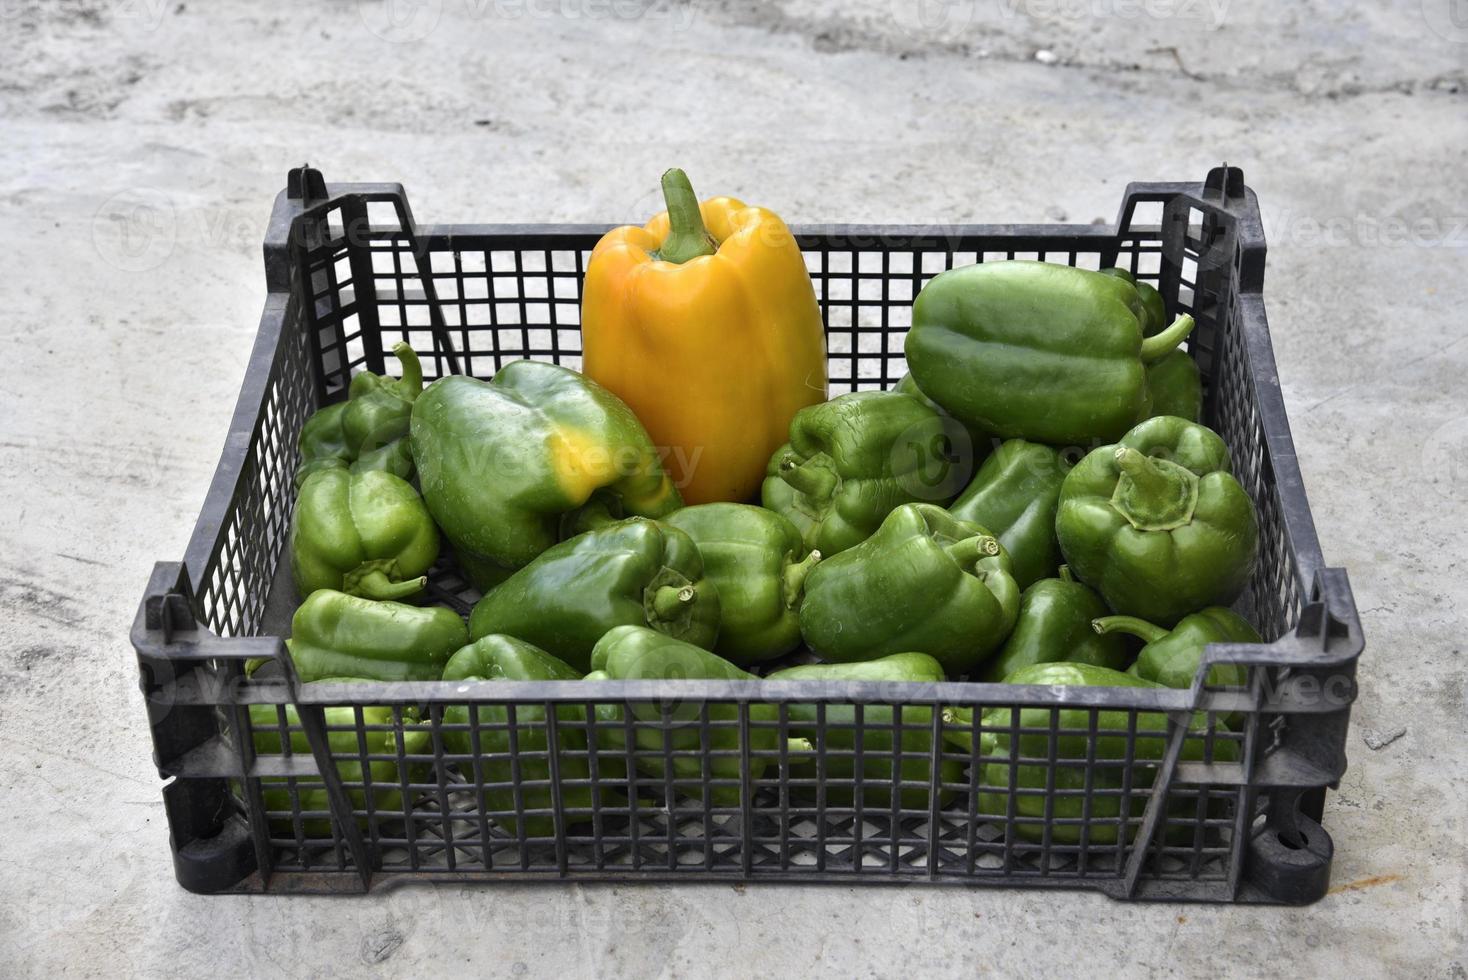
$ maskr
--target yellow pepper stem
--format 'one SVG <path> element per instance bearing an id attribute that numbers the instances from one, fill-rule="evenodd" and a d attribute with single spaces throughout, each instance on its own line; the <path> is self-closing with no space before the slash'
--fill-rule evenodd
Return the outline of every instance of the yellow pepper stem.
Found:
<path id="1" fill-rule="evenodd" d="M 676 264 L 681 264 L 700 256 L 711 255 L 717 251 L 717 246 L 704 225 L 698 201 L 686 173 L 676 167 L 664 172 L 661 183 L 668 214 L 670 229 L 667 237 L 655 256 L 659 260 Z"/>

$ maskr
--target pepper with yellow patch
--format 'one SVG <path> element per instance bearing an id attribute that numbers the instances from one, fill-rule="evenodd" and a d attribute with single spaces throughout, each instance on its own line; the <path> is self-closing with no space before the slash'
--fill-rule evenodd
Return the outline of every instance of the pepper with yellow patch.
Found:
<path id="1" fill-rule="evenodd" d="M 634 414 L 613 393 L 574 371 L 544 362 L 521 360 L 506 365 L 488 383 L 464 376 L 445 377 L 431 384 L 414 404 L 410 438 L 424 499 L 433 518 L 453 546 L 455 560 L 479 589 L 487 589 L 508 577 L 557 542 L 564 519 L 592 499 L 628 515 L 658 517 L 676 510 L 683 502 L 659 460 L 651 439 Z"/>
<path id="2" fill-rule="evenodd" d="M 605 234 L 592 253 L 583 290 L 582 327 L 585 372 L 624 400 L 646 426 L 656 445 L 667 448 L 667 466 L 689 504 L 750 500 L 759 489 L 770 454 L 786 440 L 790 421 L 799 409 L 826 400 L 826 364 L 822 318 L 801 250 L 787 226 L 773 212 L 725 196 L 698 202 L 684 172 L 674 169 L 661 180 L 668 209 L 643 227 L 625 226 Z"/>

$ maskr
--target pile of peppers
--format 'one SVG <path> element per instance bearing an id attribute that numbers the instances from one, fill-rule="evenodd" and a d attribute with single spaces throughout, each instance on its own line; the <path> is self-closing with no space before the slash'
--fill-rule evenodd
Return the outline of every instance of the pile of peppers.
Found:
<path id="1" fill-rule="evenodd" d="M 416 712 L 366 707 L 374 784 L 407 785 L 398 763 L 444 760 L 481 784 L 498 827 L 522 839 L 554 835 L 551 756 L 558 756 L 559 809 L 571 822 L 654 789 L 733 808 L 742 802 L 741 750 L 753 783 L 782 764 L 802 787 L 825 780 L 827 804 L 925 810 L 978 759 L 981 814 L 1014 798 L 1012 787 L 1069 789 L 1122 778 L 1124 769 L 1062 764 L 1067 758 L 1160 760 L 1168 724 L 1165 716 L 1066 708 L 1060 750 L 1013 733 L 1053 724 L 1049 709 L 972 713 L 902 704 L 901 685 L 954 681 L 1057 686 L 1188 687 L 1197 681 L 1207 644 L 1261 642 L 1250 623 L 1231 609 L 1251 579 L 1259 545 L 1258 517 L 1221 437 L 1201 424 L 1204 385 L 1183 344 L 1195 325 L 1186 313 L 1169 319 L 1162 295 L 1129 273 L 1023 261 L 987 262 L 938 274 L 916 296 L 905 351 L 910 373 L 891 388 L 828 396 L 821 311 L 796 238 L 774 213 L 724 196 L 699 202 L 681 170 L 662 177 L 668 209 L 644 226 L 609 231 L 591 254 L 582 297 L 583 372 L 530 359 L 509 363 L 487 381 L 452 375 L 426 384 L 414 349 L 396 344 L 401 377 L 359 372 L 341 399 L 305 421 L 288 551 L 299 598 L 287 650 L 300 681 L 447 681 L 466 685 L 521 681 L 874 681 L 896 684 L 890 704 L 750 704 L 744 721 L 735 703 L 598 701 L 597 688 L 558 708 L 479 703 L 444 708 L 439 747 Z M 1022 796 L 1010 822 L 1022 836 L 1075 840 L 1079 798 Z M 429 590 L 435 567 L 481 594 L 467 619 Z M 283 751 L 274 709 L 258 706 L 257 752 Z M 352 709 L 331 709 L 332 738 L 354 749 Z M 1130 824 L 1114 796 L 1098 801 L 1112 840 Z M 1213 666 L 1207 684 L 1240 687 L 1242 667 Z M 937 730 L 951 749 L 931 773 Z M 1184 759 L 1200 758 L 1202 738 L 1187 738 Z M 1225 762 L 1235 743 L 1223 739 L 1210 757 Z M 342 775 L 360 781 L 363 765 L 347 760 Z"/>

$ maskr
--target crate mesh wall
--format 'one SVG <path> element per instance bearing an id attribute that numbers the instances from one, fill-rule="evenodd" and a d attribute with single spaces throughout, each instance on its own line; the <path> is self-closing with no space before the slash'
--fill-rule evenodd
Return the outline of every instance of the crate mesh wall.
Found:
<path id="1" fill-rule="evenodd" d="M 1066 735 L 1087 745 L 1080 755 L 1060 754 L 1053 748 L 1022 757 L 1026 766 L 1048 765 L 1062 776 L 1017 796 L 1049 807 L 1010 813 L 1007 795 L 980 792 L 976 766 L 998 757 L 946 746 L 940 758 L 970 769 L 963 776 L 901 769 L 909 799 L 891 792 L 891 781 L 868 774 L 861 783 L 886 799 L 856 792 L 857 780 L 831 775 L 832 761 L 853 752 L 828 748 L 824 757 L 788 747 L 789 720 L 752 721 L 747 706 L 703 702 L 686 722 L 670 719 L 663 705 L 636 702 L 643 715 L 621 725 L 664 742 L 664 755 L 702 764 L 703 776 L 610 775 L 609 766 L 628 762 L 622 752 L 588 748 L 587 722 L 563 720 L 555 729 L 577 741 L 557 752 L 563 796 L 581 787 L 597 790 L 574 806 L 563 802 L 567 830 L 561 840 L 545 830 L 533 835 L 510 818 L 553 813 L 548 774 L 489 772 L 510 757 L 478 748 L 458 755 L 446 744 L 445 733 L 459 734 L 477 748 L 494 732 L 544 736 L 552 705 L 517 704 L 517 719 L 487 724 L 467 709 L 457 725 L 444 720 L 453 705 L 436 705 L 416 720 L 411 707 L 398 708 L 390 725 L 364 727 L 390 733 L 390 747 L 373 754 L 364 744 L 335 755 L 340 763 L 392 762 L 398 773 L 387 783 L 348 779 L 357 817 L 381 872 L 517 872 L 546 875 L 611 873 L 621 870 L 676 873 L 683 869 L 753 875 L 791 873 L 912 878 L 989 875 L 1062 880 L 1117 877 L 1123 870 L 1148 797 L 1155 761 L 1095 759 L 1096 711 Z M 1227 795 L 1204 787 L 1173 787 L 1146 875 L 1154 880 L 1224 881 L 1227 873 L 1233 815 Z M 289 780 L 294 797 L 270 814 L 279 871 L 350 871 L 353 865 L 338 829 L 312 828 L 329 814 L 302 805 L 319 782 Z M 725 785 L 708 767 L 718 733 L 733 735 L 743 727 L 752 731 L 751 807 L 710 804 L 705 787 Z M 875 722 L 847 720 L 852 730 L 933 734 L 931 710 L 910 704 Z M 527 768 L 550 760 L 541 743 L 515 752 L 514 763 Z M 1080 798 L 1085 808 L 1079 818 L 1055 817 L 1054 800 Z M 674 733 L 698 727 L 697 745 L 674 747 Z M 428 743 L 406 748 L 405 733 L 426 733 Z M 993 731 L 1019 726 L 1002 710 Z M 1132 743 L 1146 743 L 1131 712 Z M 1226 737 L 1199 733 L 1218 748 Z M 928 806 L 930 797 L 944 800 L 942 809 Z M 406 813 L 398 799 L 416 800 Z M 277 793 L 287 781 L 267 782 Z M 567 775 L 579 762 L 585 772 Z"/>

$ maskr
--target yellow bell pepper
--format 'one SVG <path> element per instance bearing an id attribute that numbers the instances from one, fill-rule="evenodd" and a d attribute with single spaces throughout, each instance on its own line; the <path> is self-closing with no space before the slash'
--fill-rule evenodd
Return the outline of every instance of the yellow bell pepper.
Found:
<path id="1" fill-rule="evenodd" d="M 722 196 L 699 203 L 685 174 L 674 168 L 661 181 L 668 209 L 643 227 L 627 226 L 608 231 L 593 251 L 584 283 L 581 321 L 585 374 L 615 393 L 632 408 L 664 455 L 664 464 L 688 504 L 747 500 L 756 495 L 772 453 L 787 440 L 790 421 L 799 409 L 826 399 L 826 358 L 821 315 L 801 251 L 787 226 L 773 212 Z"/>

